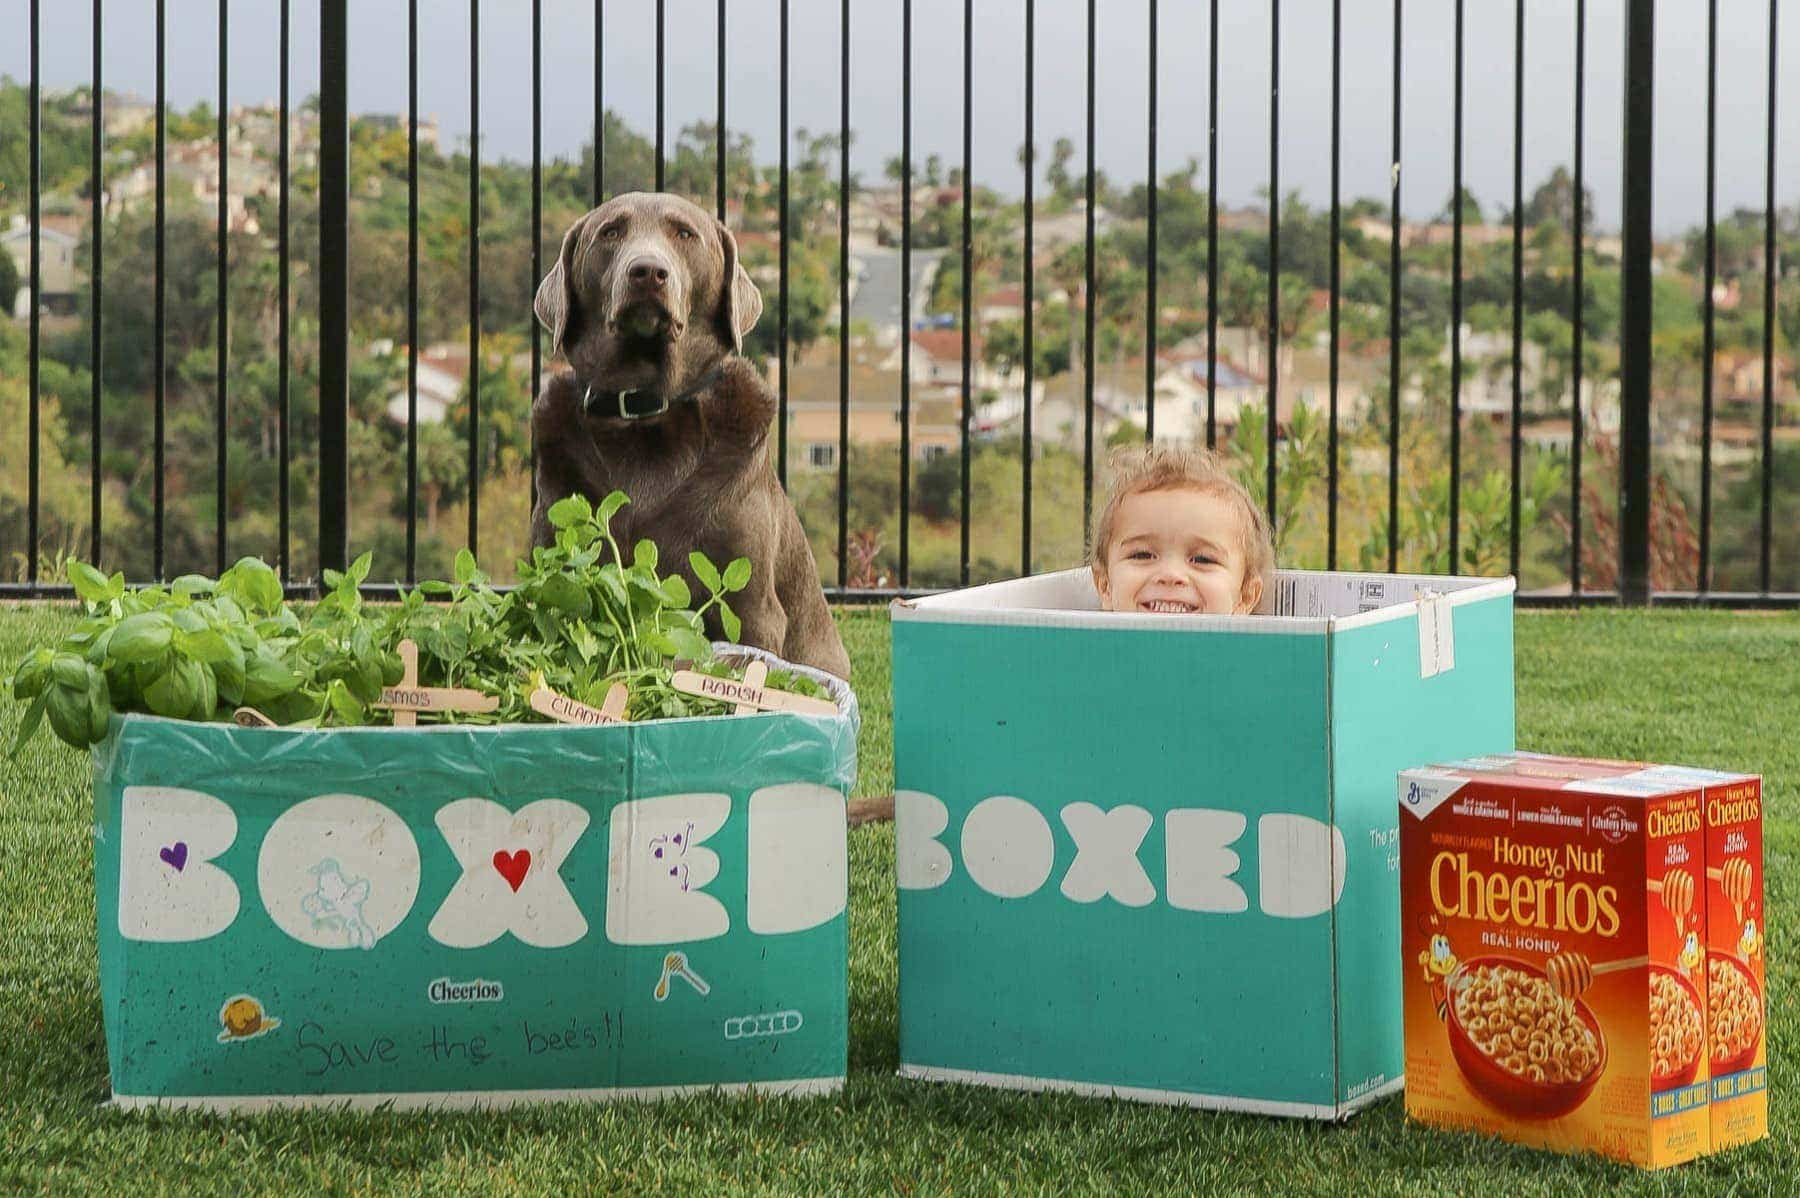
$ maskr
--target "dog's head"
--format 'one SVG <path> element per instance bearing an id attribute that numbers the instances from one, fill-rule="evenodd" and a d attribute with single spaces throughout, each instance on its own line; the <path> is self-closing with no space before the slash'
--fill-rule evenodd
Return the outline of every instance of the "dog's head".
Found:
<path id="1" fill-rule="evenodd" d="M 630 193 L 616 196 L 575 221 L 564 237 L 558 258 L 536 292 L 535 312 L 551 334 L 551 353 L 561 352 L 584 384 L 602 390 L 642 389 L 671 395 L 698 379 L 725 355 L 741 351 L 743 338 L 761 316 L 762 296 L 739 261 L 735 238 L 724 224 L 688 200 L 669 194 Z"/>

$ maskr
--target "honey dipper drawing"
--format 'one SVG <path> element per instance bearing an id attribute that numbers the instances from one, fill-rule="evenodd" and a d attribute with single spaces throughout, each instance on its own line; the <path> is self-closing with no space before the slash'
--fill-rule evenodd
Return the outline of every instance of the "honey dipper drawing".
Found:
<path id="1" fill-rule="evenodd" d="M 1553 990 L 1562 998 L 1572 1000 L 1584 993 L 1592 983 L 1596 976 L 1647 965 L 1650 957 L 1644 955 L 1611 961 L 1595 965 L 1583 953 L 1567 952 L 1552 956 L 1545 961 L 1545 974 Z"/>
<path id="2" fill-rule="evenodd" d="M 1647 882 L 1646 887 L 1649 892 L 1659 895 L 1663 906 L 1674 919 L 1678 930 L 1684 929 L 1687 916 L 1693 912 L 1696 893 L 1696 881 L 1692 873 L 1679 867 L 1666 872 L 1662 879 Z"/>
<path id="3" fill-rule="evenodd" d="M 1722 867 L 1708 867 L 1706 876 L 1720 883 L 1722 893 L 1733 904 L 1737 921 L 1742 922 L 1744 905 L 1749 901 L 1753 888 L 1752 868 L 1749 861 L 1740 857 L 1733 857 L 1726 861 Z"/>

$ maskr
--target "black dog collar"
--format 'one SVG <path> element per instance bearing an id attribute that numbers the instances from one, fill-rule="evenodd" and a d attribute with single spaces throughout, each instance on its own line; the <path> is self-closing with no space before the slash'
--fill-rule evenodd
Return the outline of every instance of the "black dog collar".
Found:
<path id="1" fill-rule="evenodd" d="M 725 367 L 722 361 L 703 375 L 691 386 L 680 393 L 671 397 L 645 389 L 598 390 L 591 385 L 586 385 L 583 401 L 584 412 L 589 415 L 613 415 L 615 411 L 619 418 L 630 420 L 644 419 L 662 414 L 674 404 L 694 399 L 718 379 Z"/>

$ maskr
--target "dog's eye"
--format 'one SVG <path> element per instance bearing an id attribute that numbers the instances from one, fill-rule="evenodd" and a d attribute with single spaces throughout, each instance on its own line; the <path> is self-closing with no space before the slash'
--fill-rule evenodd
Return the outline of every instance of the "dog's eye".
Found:
<path id="1" fill-rule="evenodd" d="M 603 228 L 600 232 L 600 236 L 605 239 L 612 240 L 617 240 L 622 236 L 623 230 L 623 225 L 615 224 Z"/>
<path id="2" fill-rule="evenodd" d="M 675 233 L 678 239 L 685 240 L 691 240 L 696 237 L 696 233 L 690 228 L 683 226 L 676 226 Z"/>

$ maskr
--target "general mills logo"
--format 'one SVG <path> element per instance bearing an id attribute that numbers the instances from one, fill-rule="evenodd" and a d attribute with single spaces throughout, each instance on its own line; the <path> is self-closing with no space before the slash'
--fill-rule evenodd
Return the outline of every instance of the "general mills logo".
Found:
<path id="1" fill-rule="evenodd" d="M 1408 805 L 1416 806 L 1423 800 L 1423 793 L 1417 781 L 1412 781 L 1408 785 L 1405 801 Z"/>

